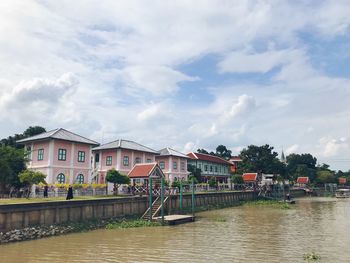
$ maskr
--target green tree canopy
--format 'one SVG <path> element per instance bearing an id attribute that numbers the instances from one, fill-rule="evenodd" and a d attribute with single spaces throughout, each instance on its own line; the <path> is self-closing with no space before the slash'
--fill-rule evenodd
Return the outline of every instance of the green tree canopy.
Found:
<path id="1" fill-rule="evenodd" d="M 0 192 L 3 193 L 7 192 L 11 186 L 19 187 L 21 184 L 18 175 L 21 172 L 25 169 L 25 161 L 26 161 L 23 149 L 16 149 L 12 147 L 0 145 Z"/>
<path id="2" fill-rule="evenodd" d="M 118 191 L 119 185 L 124 184 L 128 184 L 130 183 L 130 179 L 129 177 L 118 172 L 116 169 L 113 168 L 107 171 L 106 180 L 111 183 L 113 183 L 114 187 L 113 190 L 115 195 L 119 194 L 118 193 Z"/>
<path id="3" fill-rule="evenodd" d="M 250 172 L 254 172 L 270 174 L 284 174 L 284 164 L 277 158 L 278 154 L 277 152 L 273 151 L 274 147 L 267 145 L 260 146 L 250 145 L 246 148 L 242 150 L 239 156 L 242 161 L 239 166 L 239 172 L 241 173 Z"/>
<path id="4" fill-rule="evenodd" d="M 28 192 L 27 198 L 28 198 L 30 194 L 31 186 L 34 184 L 45 183 L 45 181 L 46 175 L 38 171 L 31 170 L 27 169 L 28 170 L 25 170 L 18 175 L 20 182 L 27 186 L 28 188 L 27 194 Z"/>
<path id="5" fill-rule="evenodd" d="M 286 159 L 287 163 L 286 171 L 290 178 L 293 178 L 294 180 L 298 177 L 303 176 L 308 176 L 311 182 L 315 180 L 316 176 L 316 167 L 317 159 L 310 154 L 306 153 L 304 154 L 292 154 L 288 155 Z"/>
<path id="6" fill-rule="evenodd" d="M 222 145 L 220 145 L 216 148 L 216 152 L 215 155 L 217 156 L 225 159 L 228 160 L 231 158 L 232 151 L 227 149 L 226 146 Z"/>
<path id="7" fill-rule="evenodd" d="M 1 140 L 0 143 L 1 145 L 10 146 L 21 149 L 22 148 L 25 146 L 21 145 L 20 145 L 16 143 L 16 141 L 33 136 L 41 133 L 46 132 L 46 129 L 40 126 L 30 126 L 21 134 L 16 134 L 12 136 L 10 136 Z"/>
<path id="8" fill-rule="evenodd" d="M 187 171 L 190 172 L 190 176 L 194 176 L 196 178 L 197 182 L 201 182 L 201 169 L 197 168 L 195 165 L 189 164 L 187 166 Z"/>
<path id="9" fill-rule="evenodd" d="M 231 177 L 232 183 L 236 184 L 234 185 L 239 185 L 244 184 L 244 181 L 242 176 L 240 175 L 234 175 Z"/>

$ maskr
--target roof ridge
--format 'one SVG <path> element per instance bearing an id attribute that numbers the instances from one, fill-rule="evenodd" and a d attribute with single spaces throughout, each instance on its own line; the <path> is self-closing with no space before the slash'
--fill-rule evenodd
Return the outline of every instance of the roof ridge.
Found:
<path id="1" fill-rule="evenodd" d="M 63 128 L 59 128 L 53 135 L 57 133 L 56 132 L 57 132 L 61 130 L 62 130 L 75 135 L 79 137 L 81 137 L 85 139 L 96 143 L 99 144 L 98 142 L 90 139 L 86 137 L 70 131 Z"/>

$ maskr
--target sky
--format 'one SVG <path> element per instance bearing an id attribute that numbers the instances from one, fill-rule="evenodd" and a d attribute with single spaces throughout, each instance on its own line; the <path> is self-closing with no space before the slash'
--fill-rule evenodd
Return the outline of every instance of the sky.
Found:
<path id="1" fill-rule="evenodd" d="M 39 125 L 49 130 L 61 127 L 103 143 L 121 138 L 133 140 L 155 149 L 170 147 L 186 153 L 201 148 L 213 150 L 221 143 L 237 154 L 248 145 L 272 145 L 278 153 L 310 153 L 316 156 L 319 163 L 329 163 L 332 169 L 350 170 L 350 1 L 297 1 L 182 1 L 84 0 L 66 1 L 2 0 L 0 4 L 0 138 L 23 132 L 28 126 Z"/>

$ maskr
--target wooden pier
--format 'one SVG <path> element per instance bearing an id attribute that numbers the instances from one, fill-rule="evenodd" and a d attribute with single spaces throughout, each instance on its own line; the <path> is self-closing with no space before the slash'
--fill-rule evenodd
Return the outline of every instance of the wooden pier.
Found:
<path id="1" fill-rule="evenodd" d="M 166 215 L 168 216 L 164 216 L 164 222 L 169 225 L 174 225 L 186 223 L 190 222 L 194 222 L 195 220 L 195 216 L 189 215 Z M 162 217 L 155 217 L 154 219 L 158 221 L 161 221 L 162 219 Z"/>

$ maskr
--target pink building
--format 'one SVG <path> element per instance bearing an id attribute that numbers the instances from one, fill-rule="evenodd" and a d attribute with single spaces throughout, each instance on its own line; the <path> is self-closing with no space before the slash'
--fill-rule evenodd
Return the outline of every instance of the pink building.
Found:
<path id="1" fill-rule="evenodd" d="M 171 182 L 178 180 L 187 180 L 188 178 L 189 173 L 187 170 L 187 160 L 190 159 L 188 156 L 182 153 L 177 151 L 170 148 L 165 148 L 157 152 L 160 154 L 156 156 L 156 160 L 159 166 L 162 170 L 165 175 L 166 180 L 170 181 Z"/>
<path id="2" fill-rule="evenodd" d="M 37 170 L 47 175 L 46 180 L 47 182 L 52 184 L 57 183 L 90 183 L 91 179 L 92 165 L 92 147 L 98 145 L 98 143 L 89 139 L 73 133 L 64 129 L 60 128 L 37 135 L 18 141 L 21 144 L 25 144 L 25 149 L 28 153 L 29 161 L 26 168 Z"/>
<path id="3" fill-rule="evenodd" d="M 120 139 L 94 148 L 93 147 L 94 161 L 94 181 L 101 183 L 105 183 L 105 178 L 107 171 L 113 168 L 126 175 L 131 171 L 135 164 L 144 163 L 155 163 L 155 157 L 159 153 L 152 149 L 132 141 Z"/>

